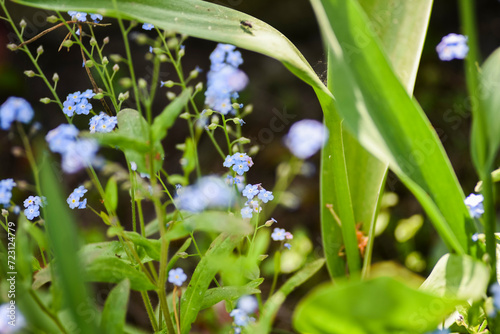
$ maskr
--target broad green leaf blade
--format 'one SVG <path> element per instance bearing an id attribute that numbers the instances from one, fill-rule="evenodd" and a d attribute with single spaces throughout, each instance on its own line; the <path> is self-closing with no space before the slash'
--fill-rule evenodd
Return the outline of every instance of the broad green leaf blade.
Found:
<path id="1" fill-rule="evenodd" d="M 100 257 L 95 259 L 85 267 L 85 280 L 92 282 L 99 282 L 118 283 L 125 279 L 130 280 L 130 288 L 137 291 L 142 291 L 155 290 L 156 286 L 148 280 L 147 276 L 142 272 L 121 260 L 121 259 L 114 257 Z"/>
<path id="2" fill-rule="evenodd" d="M 345 272 L 344 260 L 339 254 L 343 239 L 338 226 L 331 226 L 334 222 L 329 211 L 325 206 L 330 200 L 348 231 L 343 231 L 349 238 L 345 244 L 347 257 L 358 257 L 358 251 L 355 243 L 355 228 L 351 226 L 362 222 L 364 231 L 372 230 L 377 216 L 377 205 L 383 188 L 388 166 L 366 151 L 353 136 L 339 126 L 340 119 L 329 116 L 334 110 L 324 110 L 325 122 L 332 124 L 330 130 L 331 139 L 327 144 L 322 161 L 322 196 L 325 200 L 321 205 L 322 218 L 323 244 L 327 245 L 325 253 L 329 270 L 332 277 L 343 276 Z M 401 0 L 384 1 L 380 0 L 364 0 L 360 2 L 368 16 L 371 24 L 378 35 L 392 63 L 396 73 L 410 94 L 412 93 L 429 18 L 432 0 L 405 1 Z M 350 196 L 354 220 L 352 219 L 349 210 L 346 215 L 337 208 L 347 204 L 337 200 L 338 197 L 345 203 Z M 345 166 L 328 158 L 337 159 L 341 154 L 345 154 Z M 365 262 L 369 264 L 372 242 L 367 249 Z M 341 180 L 345 178 L 347 169 L 348 187 L 339 185 Z M 340 187 L 334 191 L 338 194 L 329 194 L 334 187 Z M 338 143 L 342 138 L 343 146 Z"/>
<path id="3" fill-rule="evenodd" d="M 248 326 L 246 332 L 260 334 L 269 333 L 272 327 L 272 323 L 279 309 L 289 294 L 298 287 L 314 275 L 325 263 L 325 259 L 319 259 L 310 263 L 309 263 L 296 273 L 288 280 L 284 283 L 282 287 L 267 300 L 263 308 L 259 321 L 254 326 Z"/>
<path id="4" fill-rule="evenodd" d="M 481 110 L 484 114 L 484 118 L 486 127 L 486 133 L 477 133 L 474 129 L 478 128 L 473 126 L 473 137 L 474 136 L 480 136 L 485 139 L 488 152 L 485 152 L 487 157 L 487 165 L 492 166 L 497 155 L 500 142 L 500 113 L 498 112 L 500 109 L 500 94 L 498 94 L 500 87 L 500 48 L 488 57 L 488 58 L 482 67 L 480 78 L 480 92 Z"/>
<path id="5" fill-rule="evenodd" d="M 126 279 L 114 287 L 107 298 L 102 312 L 101 323 L 100 327 L 103 333 L 112 334 L 123 334 L 124 326 L 126 320 L 126 316 L 130 291 L 130 282 Z"/>
<path id="6" fill-rule="evenodd" d="M 41 182 L 42 194 L 46 196 L 48 205 L 44 207 L 42 212 L 43 213 L 50 246 L 56 261 L 55 272 L 57 276 L 58 283 L 61 288 L 66 307 L 70 310 L 71 317 L 78 327 L 83 333 L 99 333 L 97 325 L 94 321 L 90 321 L 82 312 L 78 312 L 84 305 L 88 311 L 96 312 L 95 307 L 88 296 L 87 288 L 84 282 L 84 275 L 80 260 L 77 255 L 78 247 L 80 242 L 75 224 L 60 188 L 60 184 L 51 168 L 52 164 L 48 163 L 43 166 L 41 173 Z"/>
<path id="7" fill-rule="evenodd" d="M 421 290 L 438 295 L 466 301 L 470 299 L 476 301 L 482 299 L 487 289 L 490 275 L 488 267 L 481 262 L 467 255 L 446 254 L 440 259 L 434 267 L 431 273 L 422 285 Z"/>
<path id="8" fill-rule="evenodd" d="M 104 203 L 107 208 L 112 212 L 116 210 L 118 203 L 118 188 L 116 179 L 114 177 L 110 177 L 106 185 L 105 192 L 105 200 L 104 198 L 105 203 Z"/>
<path id="9" fill-rule="evenodd" d="M 147 122 L 144 118 L 138 111 L 131 109 L 122 109 L 117 115 L 118 126 L 117 135 L 127 136 L 133 138 L 142 143 L 149 143 L 150 139 L 149 135 L 150 128 Z M 137 163 L 137 172 L 150 174 L 149 168 L 151 151 L 146 152 L 146 155 L 135 148 L 130 148 L 126 146 L 121 148 L 124 152 L 128 161 Z M 161 143 L 159 141 L 154 142 L 153 151 L 154 170 L 155 172 L 160 169 L 163 161 L 164 153 Z"/>
<path id="10" fill-rule="evenodd" d="M 415 195 L 431 218 L 448 247 L 462 254 L 473 244 L 467 236 L 466 229 L 473 229 L 468 212 L 463 202 L 464 196 L 448 159 L 438 137 L 418 104 L 412 100 L 394 73 L 375 35 L 368 24 L 366 16 L 356 1 L 324 0 L 311 0 L 331 56 L 331 85 L 335 93 L 337 109 L 344 121 L 344 125 L 364 147 L 382 161 L 387 162 L 392 169 Z"/>
<path id="11" fill-rule="evenodd" d="M 87 12 L 98 12 L 107 17 L 120 17 L 141 22 L 147 22 L 163 29 L 176 31 L 191 36 L 214 41 L 231 44 L 269 56 L 280 61 L 293 73 L 312 86 L 317 88 L 327 95 L 332 96 L 304 57 L 290 41 L 281 33 L 264 22 L 244 13 L 222 6 L 199 0 L 166 1 L 160 0 L 128 0 L 116 1 L 116 7 L 111 0 L 74 0 L 70 1 L 56 0 L 16 0 L 15 2 L 30 6 L 60 11 L 79 10 Z M 252 27 L 247 27 L 241 24 L 242 21 L 248 21 Z"/>
<path id="12" fill-rule="evenodd" d="M 213 288 L 206 291 L 203 300 L 202 304 L 201 309 L 205 309 L 210 307 L 224 300 L 234 302 L 241 297 L 245 295 L 251 295 L 260 293 L 258 286 L 264 281 L 263 277 L 258 279 L 250 282 L 243 286 L 228 286 Z"/>
<path id="13" fill-rule="evenodd" d="M 193 322 L 195 321 L 203 303 L 204 296 L 212 280 L 219 269 L 220 264 L 219 260 L 221 256 L 229 256 L 233 251 L 237 244 L 241 241 L 242 237 L 232 236 L 222 233 L 212 243 L 209 249 L 204 255 L 198 264 L 191 278 L 188 286 L 181 299 L 181 333 L 189 333 Z"/>
<path id="14" fill-rule="evenodd" d="M 149 145 L 144 141 L 128 136 L 130 135 L 123 134 L 116 132 L 112 132 L 108 133 L 104 133 L 86 134 L 84 135 L 95 139 L 102 145 L 108 145 L 113 147 L 117 147 L 123 150 L 134 150 L 140 153 L 147 153 L 150 149 Z"/>
<path id="15" fill-rule="evenodd" d="M 167 134 L 167 130 L 171 128 L 181 112 L 184 108 L 188 102 L 191 96 L 192 92 L 192 88 L 190 87 L 185 90 L 176 98 L 155 118 L 151 127 L 152 136 L 154 141 L 160 141 L 164 139 Z"/>
<path id="16" fill-rule="evenodd" d="M 192 231 L 198 230 L 202 231 L 241 235 L 246 235 L 252 232 L 252 228 L 246 220 L 233 215 L 229 215 L 225 212 L 213 211 L 206 211 L 199 214 L 194 214 L 185 218 L 185 219 L 182 223 L 187 230 Z"/>
<path id="17" fill-rule="evenodd" d="M 418 334 L 433 330 L 449 314 L 454 311 L 457 301 L 431 295 L 408 287 L 396 280 L 386 277 L 380 277 L 369 281 L 359 281 L 333 285 L 324 285 L 316 289 L 302 300 L 296 308 L 293 318 L 294 327 L 301 333 L 334 334 L 387 334 L 391 333 Z"/>

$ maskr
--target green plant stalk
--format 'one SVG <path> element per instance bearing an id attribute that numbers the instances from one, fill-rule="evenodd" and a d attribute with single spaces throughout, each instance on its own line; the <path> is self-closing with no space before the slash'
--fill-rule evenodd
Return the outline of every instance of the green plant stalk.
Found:
<path id="1" fill-rule="evenodd" d="M 68 333 L 61 322 L 57 315 L 57 314 L 52 313 L 42 302 L 39 298 L 37 294 L 30 287 L 29 292 L 30 294 L 36 303 L 45 314 L 54 321 L 54 322 L 61 331 L 63 334 L 67 334 Z"/>
<path id="2" fill-rule="evenodd" d="M 361 274 L 362 279 L 367 279 L 370 272 L 370 268 L 372 256 L 375 237 L 375 231 L 377 218 L 380 211 L 380 206 L 382 197 L 383 197 L 385 185 L 388 173 L 388 170 L 386 170 L 385 175 L 381 181 L 382 185 L 381 185 L 379 194 L 376 205 L 376 210 L 374 210 L 372 218 L 370 224 L 368 235 L 368 241 L 365 252 Z"/>
<path id="3" fill-rule="evenodd" d="M 132 57 L 128 40 L 128 31 L 129 30 L 125 29 L 121 15 L 117 17 L 124 44 L 127 57 L 127 65 L 128 65 L 133 86 L 134 95 L 136 102 L 137 111 L 142 114 L 141 108 L 139 92 L 132 61 Z M 113 4 L 117 12 L 118 12 L 117 0 L 113 0 Z"/>
<path id="4" fill-rule="evenodd" d="M 268 300 L 272 296 L 275 290 L 277 282 L 278 277 L 280 272 L 281 264 L 281 253 L 282 252 L 278 251 L 275 253 L 274 262 L 274 268 L 273 279 L 270 291 L 269 290 Z"/>
<path id="5" fill-rule="evenodd" d="M 42 196 L 40 180 L 39 175 L 39 170 L 35 160 L 31 146 L 28 138 L 26 134 L 22 125 L 17 121 L 18 130 L 23 143 L 24 149 L 25 147 L 26 156 L 30 165 L 33 175 L 35 183 L 36 190 L 39 196 Z M 47 262 L 41 245 L 38 245 L 44 266 L 47 266 Z"/>
<path id="6" fill-rule="evenodd" d="M 148 295 L 146 291 L 141 291 L 141 295 L 148 314 L 149 319 L 152 325 L 153 329 L 155 333 L 159 330 L 157 321 L 152 305 Z"/>
<path id="7" fill-rule="evenodd" d="M 477 122 L 479 129 L 476 133 L 480 134 L 483 136 L 480 140 L 483 147 L 479 149 L 481 155 L 487 154 L 485 148 L 487 141 L 486 121 L 484 117 L 484 112 L 480 109 L 479 96 L 479 79 L 478 66 L 480 57 L 478 43 L 475 13 L 475 2 L 468 0 L 459 0 L 460 17 L 463 27 L 463 31 L 468 39 L 469 52 L 465 60 L 465 68 L 467 85 L 469 96 L 473 99 L 472 108 L 473 119 Z M 491 161 L 486 161 L 486 157 L 482 156 L 477 159 L 483 166 L 475 166 L 476 170 L 482 181 L 482 193 L 484 197 L 484 224 L 486 240 L 486 249 L 488 254 L 491 267 L 491 282 L 496 281 L 496 247 L 495 234 L 496 220 L 494 206 L 494 193 L 491 173 L 493 169 Z"/>

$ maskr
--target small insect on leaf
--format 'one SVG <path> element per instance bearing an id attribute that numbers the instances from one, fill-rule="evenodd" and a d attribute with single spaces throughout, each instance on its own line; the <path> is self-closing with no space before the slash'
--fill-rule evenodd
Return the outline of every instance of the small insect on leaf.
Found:
<path id="1" fill-rule="evenodd" d="M 248 28 L 252 28 L 253 26 L 251 22 L 246 20 L 242 20 L 241 22 L 240 20 L 240 24 L 244 27 Z"/>

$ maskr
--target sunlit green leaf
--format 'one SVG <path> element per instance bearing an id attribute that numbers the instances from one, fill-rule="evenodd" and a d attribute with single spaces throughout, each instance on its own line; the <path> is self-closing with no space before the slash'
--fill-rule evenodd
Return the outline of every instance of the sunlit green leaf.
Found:
<path id="1" fill-rule="evenodd" d="M 109 294 L 106 300 L 102 313 L 101 323 L 100 327 L 103 333 L 112 334 L 121 334 L 123 333 L 127 310 L 130 291 L 130 282 L 126 279 L 113 288 Z"/>
<path id="2" fill-rule="evenodd" d="M 333 334 L 388 334 L 392 333 L 407 334 L 421 334 L 435 329 L 440 322 L 455 309 L 457 301 L 431 295 L 408 287 L 396 280 L 386 277 L 380 277 L 373 280 L 324 285 L 317 288 L 302 300 L 296 308 L 293 319 L 294 326 L 300 333 Z"/>
<path id="3" fill-rule="evenodd" d="M 193 90 L 189 88 L 185 90 L 175 99 L 155 118 L 151 127 L 152 136 L 154 141 L 160 141 L 164 139 L 167 134 L 167 130 L 171 128 L 180 113 L 184 108 L 188 102 L 190 98 Z"/>

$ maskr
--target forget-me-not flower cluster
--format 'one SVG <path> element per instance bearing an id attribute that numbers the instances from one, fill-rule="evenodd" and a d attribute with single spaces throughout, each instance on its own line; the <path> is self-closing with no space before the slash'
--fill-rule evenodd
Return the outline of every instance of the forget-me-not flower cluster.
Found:
<path id="1" fill-rule="evenodd" d="M 91 164 L 95 157 L 99 148 L 97 142 L 92 139 L 83 138 L 77 139 L 78 130 L 74 125 L 62 124 L 49 132 L 45 137 L 51 151 L 62 154 L 62 169 L 68 173 L 74 173 Z"/>
<path id="2" fill-rule="evenodd" d="M 289 240 L 293 239 L 293 234 L 289 232 L 282 228 L 275 228 L 273 231 L 272 235 L 271 233 L 271 238 L 275 241 L 282 241 Z M 283 245 L 285 248 L 290 249 L 291 249 L 291 244 L 287 242 L 286 241 Z"/>
<path id="3" fill-rule="evenodd" d="M 182 284 L 186 281 L 187 277 L 182 268 L 174 268 L 176 269 L 171 269 L 168 274 L 168 282 L 169 282 L 177 286 L 182 286 Z"/>
<path id="4" fill-rule="evenodd" d="M 90 120 L 89 125 L 90 133 L 100 132 L 101 133 L 107 133 L 113 131 L 113 130 L 117 124 L 117 117 L 115 116 L 110 116 L 103 112 L 102 111 L 99 115 L 93 116 Z"/>
<path id="5" fill-rule="evenodd" d="M 154 25 L 149 23 L 143 23 L 142 28 L 142 29 L 150 31 L 151 30 L 154 28 Z"/>
<path id="6" fill-rule="evenodd" d="M 258 303 L 255 297 L 247 295 L 249 296 L 243 296 L 238 300 L 237 304 L 237 308 L 233 309 L 230 313 L 230 315 L 233 319 L 234 325 L 235 325 L 234 329 L 234 333 L 241 333 L 241 329 L 246 326 L 249 322 L 253 322 L 256 320 L 251 315 L 255 313 L 258 309 Z"/>
<path id="7" fill-rule="evenodd" d="M 43 207 L 43 203 L 44 201 L 41 197 L 37 196 L 29 196 L 23 203 L 23 204 L 25 208 L 24 212 L 27 218 L 27 219 L 32 220 L 35 218 L 40 216 L 40 207 Z"/>
<path id="8" fill-rule="evenodd" d="M 449 61 L 455 59 L 464 59 L 466 56 L 469 50 L 467 43 L 467 37 L 459 34 L 450 33 L 442 38 L 441 42 L 437 45 L 436 50 L 441 61 Z"/>
<path id="9" fill-rule="evenodd" d="M 246 153 L 242 153 L 238 152 L 234 154 L 230 156 L 230 155 L 227 156 L 223 164 L 224 167 L 231 168 L 239 175 L 241 176 L 242 175 L 249 170 L 249 168 L 253 166 L 253 160 Z"/>
<path id="10" fill-rule="evenodd" d="M 214 176 L 206 176 L 201 178 L 193 185 L 181 188 L 177 190 L 176 204 L 179 209 L 194 212 L 200 212 L 206 209 L 213 208 L 226 208 L 232 204 L 234 196 L 232 189 L 220 177 Z"/>
<path id="11" fill-rule="evenodd" d="M 34 115 L 34 112 L 29 102 L 22 98 L 18 97 L 9 97 L 0 107 L 0 127 L 4 130 L 8 130 L 13 122 L 16 121 L 27 124 L 31 121 Z"/>
<path id="12" fill-rule="evenodd" d="M 86 198 L 82 200 L 81 200 L 84 195 L 88 190 L 82 185 L 74 189 L 74 190 L 69 196 L 67 199 L 67 202 L 70 208 L 73 209 L 77 208 L 80 209 L 84 209 L 86 208 L 87 200 Z"/>
<path id="13" fill-rule="evenodd" d="M 483 195 L 479 194 L 470 194 L 464 201 L 464 202 L 469 210 L 470 214 L 472 218 L 480 218 L 481 216 L 484 212 L 483 202 L 484 198 Z"/>
<path id="14" fill-rule="evenodd" d="M 12 197 L 12 190 L 16 185 L 16 184 L 12 178 L 8 178 L 10 179 L 4 179 L 0 181 L 0 204 L 1 204 L 5 207 L 9 207 L 10 205 L 10 201 Z"/>
<path id="15" fill-rule="evenodd" d="M 243 62 L 243 60 L 240 52 L 235 50 L 235 46 L 227 44 L 218 44 L 210 56 L 211 66 L 210 70 L 207 75 L 207 90 L 205 93 L 205 103 L 212 109 L 225 115 L 233 110 L 231 99 L 239 97 L 237 93 L 244 89 L 248 83 L 248 78 L 246 74 L 238 68 Z"/>
<path id="16" fill-rule="evenodd" d="M 75 113 L 80 115 L 81 114 L 88 115 L 92 107 L 91 103 L 88 101 L 96 94 L 89 89 L 82 93 L 78 91 L 70 94 L 69 93 L 63 105 L 63 111 L 67 116 L 72 117 Z"/>
<path id="17" fill-rule="evenodd" d="M 274 196 L 271 191 L 268 191 L 261 186 L 261 184 L 247 184 L 243 190 L 242 195 L 248 199 L 245 205 L 240 212 L 243 218 L 251 218 L 254 212 L 258 213 L 262 211 L 261 202 L 266 203 L 274 199 Z"/>
<path id="18" fill-rule="evenodd" d="M 285 144 L 292 153 L 297 157 L 301 159 L 306 159 L 310 157 L 320 150 L 326 142 L 328 138 L 328 131 L 324 125 L 324 124 L 318 121 L 309 119 L 305 119 L 293 124 L 284 139 Z"/>

